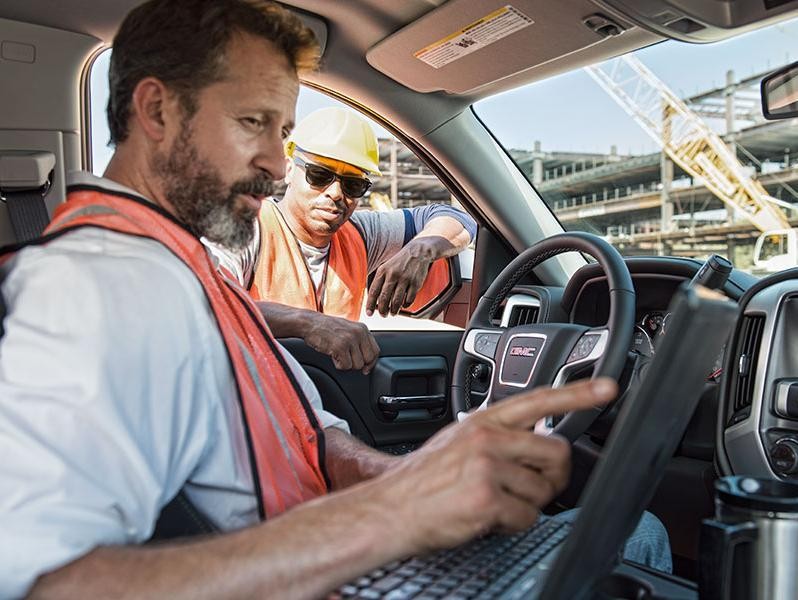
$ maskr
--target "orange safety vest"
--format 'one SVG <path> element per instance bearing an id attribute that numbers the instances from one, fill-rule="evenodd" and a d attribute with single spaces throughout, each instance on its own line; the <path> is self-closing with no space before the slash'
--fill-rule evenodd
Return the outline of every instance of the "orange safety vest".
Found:
<path id="1" fill-rule="evenodd" d="M 294 235 L 274 202 L 267 199 L 263 204 L 260 214 L 261 245 L 250 290 L 252 297 L 316 311 L 357 321 L 361 317 L 368 275 L 368 260 L 365 242 L 355 226 L 347 221 L 331 238 L 324 280 L 323 302 L 319 302 L 314 284 L 303 255 Z M 411 306 L 405 309 L 412 313 L 421 309 L 437 297 L 451 283 L 447 259 L 439 259 L 432 264 L 426 279 Z"/>
<path id="2" fill-rule="evenodd" d="M 254 292 L 262 299 L 356 320 L 360 318 L 367 278 L 367 261 L 366 248 L 361 236 L 351 223 L 347 222 L 332 236 L 324 280 L 324 303 L 319 302 L 313 282 L 303 255 L 297 241 L 274 202 L 267 200 L 262 203 L 260 214 L 261 246 L 250 291 Z"/>
<path id="3" fill-rule="evenodd" d="M 326 493 L 330 486 L 324 466 L 324 434 L 309 403 L 285 362 L 259 310 L 245 291 L 233 280 L 219 273 L 201 242 L 170 215 L 157 206 L 143 199 L 90 186 L 70 187 L 66 203 L 60 205 L 40 242 L 46 242 L 56 236 L 81 227 L 91 226 L 153 239 L 164 245 L 190 268 L 201 284 L 215 316 L 231 362 L 238 390 L 238 399 L 241 406 L 261 518 L 273 517 L 296 505 Z"/>

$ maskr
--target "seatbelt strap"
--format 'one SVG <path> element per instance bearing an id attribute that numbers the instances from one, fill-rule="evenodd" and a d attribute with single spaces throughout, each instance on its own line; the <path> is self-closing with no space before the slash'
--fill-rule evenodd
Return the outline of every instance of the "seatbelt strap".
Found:
<path id="1" fill-rule="evenodd" d="M 219 531 L 191 502 L 182 489 L 162 510 L 157 520 L 153 534 L 149 541 L 150 542 L 189 537 L 197 535 L 215 533 Z"/>
<path id="2" fill-rule="evenodd" d="M 0 291 L 0 338 L 2 338 L 4 333 L 4 325 L 3 327 L 5 317 L 7 311 L 4 299 L 2 294 Z"/>
<path id="3" fill-rule="evenodd" d="M 48 151 L 26 150 L 0 150 L 0 200 L 6 203 L 10 219 L 17 243 L 24 243 L 40 236 L 50 220 L 45 202 L 45 198 L 52 184 L 55 171 L 55 155 Z"/>
<path id="4" fill-rule="evenodd" d="M 7 191 L 2 193 L 7 205 L 8 212 L 17 243 L 23 243 L 39 237 L 49 222 L 49 217 L 44 199 L 47 190 L 33 190 Z"/>

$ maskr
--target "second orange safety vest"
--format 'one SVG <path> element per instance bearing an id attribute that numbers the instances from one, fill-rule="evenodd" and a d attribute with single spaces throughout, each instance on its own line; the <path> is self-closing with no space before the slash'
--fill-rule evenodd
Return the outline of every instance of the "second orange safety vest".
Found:
<path id="1" fill-rule="evenodd" d="M 324 435 L 313 410 L 286 363 L 257 307 L 243 288 L 217 271 L 202 243 L 168 213 L 144 199 L 90 186 L 70 187 L 66 203 L 59 206 L 40 243 L 77 228 L 90 226 L 153 239 L 165 246 L 191 269 L 202 286 L 220 329 L 233 369 L 243 416 L 261 518 L 273 517 L 296 505 L 326 493 L 330 487 L 324 466 Z"/>
<path id="2" fill-rule="evenodd" d="M 368 277 L 368 260 L 365 242 L 355 226 L 347 221 L 331 238 L 324 283 L 323 302 L 319 302 L 315 287 L 298 243 L 275 203 L 268 200 L 263 202 L 260 217 L 261 245 L 250 290 L 253 297 L 316 311 L 353 320 L 359 320 L 362 311 Z M 411 313 L 421 309 L 437 297 L 451 283 L 447 259 L 439 259 L 432 264 L 424 284 L 409 309 Z"/>

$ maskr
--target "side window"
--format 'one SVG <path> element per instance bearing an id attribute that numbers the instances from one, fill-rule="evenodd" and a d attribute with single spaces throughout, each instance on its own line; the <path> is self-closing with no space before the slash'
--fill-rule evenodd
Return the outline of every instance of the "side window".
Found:
<path id="1" fill-rule="evenodd" d="M 462 209 L 436 176 L 403 144 L 384 128 L 367 119 L 378 138 L 380 176 L 371 175 L 372 186 L 359 202 L 356 212 L 371 211 L 385 212 L 397 209 L 417 209 L 434 204 Z M 467 319 L 474 244 L 473 239 L 471 245 L 450 261 L 439 260 L 434 264 L 425 284 L 406 314 L 383 318 L 378 315 L 368 317 L 362 311 L 361 318 L 373 330 L 404 330 L 459 327 L 464 326 Z M 108 96 L 107 79 L 111 53 L 110 49 L 98 56 L 92 66 L 90 76 L 90 116 L 92 173 L 102 175 L 112 154 L 106 115 Z M 342 103 L 303 86 L 299 97 L 296 114 L 297 122 L 317 109 L 334 106 L 343 107 Z M 276 197 L 280 198 L 286 189 L 284 184 L 277 186 Z M 415 221 L 421 221 L 424 216 L 420 215 Z"/>
<path id="2" fill-rule="evenodd" d="M 356 211 L 372 211 L 385 212 L 397 209 L 415 209 L 433 204 L 463 208 L 436 176 L 410 149 L 383 127 L 366 117 L 378 137 L 380 176 L 369 176 L 373 183 L 368 193 L 360 201 Z M 407 330 L 437 328 L 437 321 L 442 329 L 451 326 L 464 326 L 467 318 L 475 239 L 455 259 L 456 266 L 447 284 L 435 285 L 432 280 L 436 274 L 441 282 L 443 277 L 441 265 L 437 265 L 412 307 L 415 318 L 405 315 L 383 318 L 378 315 L 367 317 L 364 313 L 361 318 L 373 330 Z M 346 105 L 310 88 L 303 87 L 300 93 L 297 108 L 297 122 L 310 113 L 320 108 Z"/>
<path id="3" fill-rule="evenodd" d="M 92 64 L 90 73 L 89 122 L 91 136 L 90 140 L 91 146 L 91 169 L 92 173 L 99 176 L 103 174 L 112 154 L 112 149 L 109 145 L 109 130 L 107 121 L 106 110 L 108 99 L 108 74 L 111 52 L 110 48 L 100 54 Z"/>

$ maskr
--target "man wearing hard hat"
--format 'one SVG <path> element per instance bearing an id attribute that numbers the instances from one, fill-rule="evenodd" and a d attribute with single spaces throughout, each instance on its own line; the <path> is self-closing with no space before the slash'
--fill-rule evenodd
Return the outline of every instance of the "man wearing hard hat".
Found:
<path id="1" fill-rule="evenodd" d="M 448 269 L 442 259 L 456 254 L 466 247 L 476 234 L 476 224 L 469 215 L 451 206 L 439 204 L 383 212 L 354 210 L 371 185 L 368 175 L 380 175 L 377 139 L 369 124 L 354 112 L 340 108 L 324 108 L 309 115 L 298 124 L 286 145 L 287 187 L 282 200 L 267 199 L 263 202 L 253 245 L 241 254 L 221 253 L 220 260 L 256 298 L 356 321 L 365 307 L 366 313 L 395 314 L 403 307 L 413 308 L 414 299 L 428 301 L 431 289 L 442 289 L 441 279 L 448 281 Z M 334 320 L 322 320 L 315 344 L 295 328 L 305 328 L 313 321 L 270 304 L 264 311 L 276 335 L 298 335 L 320 351 L 333 355 L 325 345 L 341 345 L 345 329 L 352 337 L 353 350 L 339 349 L 338 368 L 368 368 L 377 356 L 378 348 L 364 326 L 353 333 L 350 325 Z M 372 272 L 375 276 L 366 296 L 367 279 Z"/>

